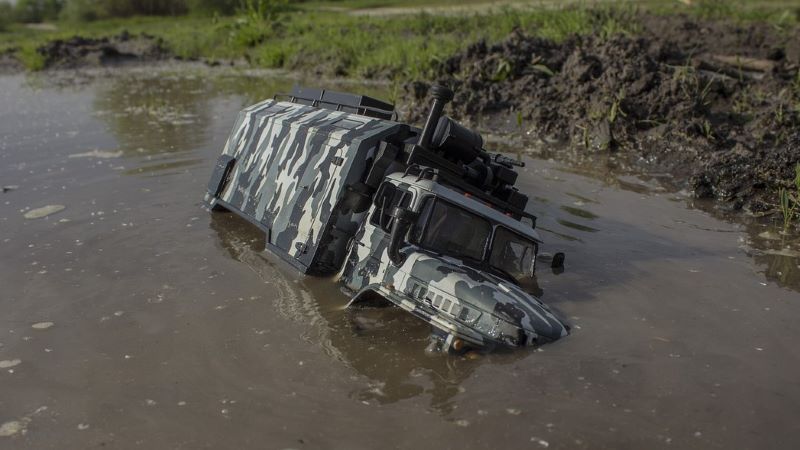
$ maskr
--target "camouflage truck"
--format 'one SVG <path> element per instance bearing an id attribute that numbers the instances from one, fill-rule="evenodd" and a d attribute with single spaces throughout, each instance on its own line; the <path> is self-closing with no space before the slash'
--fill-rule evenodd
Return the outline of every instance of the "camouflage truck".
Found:
<path id="1" fill-rule="evenodd" d="M 348 307 L 396 305 L 433 326 L 431 349 L 457 352 L 543 344 L 567 335 L 570 329 L 526 287 L 533 279 L 541 239 L 535 229 L 536 218 L 524 210 L 529 198 L 515 188 L 518 161 L 484 151 L 481 135 L 442 115 L 443 108 L 452 98 L 452 91 L 440 86 L 433 86 L 431 110 L 422 129 L 398 122 L 393 105 L 365 96 L 295 86 L 291 93 L 258 103 L 241 111 L 210 179 L 205 200 L 211 210 L 230 210 L 264 230 L 266 247 L 306 275 L 334 275 L 352 295 Z M 563 253 L 552 257 L 553 268 L 563 265 Z"/>

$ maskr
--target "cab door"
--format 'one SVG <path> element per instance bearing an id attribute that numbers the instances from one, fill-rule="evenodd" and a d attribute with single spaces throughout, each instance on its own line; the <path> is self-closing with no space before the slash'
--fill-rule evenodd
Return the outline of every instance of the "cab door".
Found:
<path id="1" fill-rule="evenodd" d="M 396 206 L 409 207 L 412 203 L 414 193 L 405 186 L 399 186 L 387 181 L 382 184 L 376 194 L 370 211 L 361 231 L 356 235 L 353 248 L 343 278 L 349 288 L 357 291 L 370 284 L 378 283 L 382 281 L 387 270 L 392 264 L 388 257 L 387 249 L 389 244 L 393 219 L 390 214 Z"/>

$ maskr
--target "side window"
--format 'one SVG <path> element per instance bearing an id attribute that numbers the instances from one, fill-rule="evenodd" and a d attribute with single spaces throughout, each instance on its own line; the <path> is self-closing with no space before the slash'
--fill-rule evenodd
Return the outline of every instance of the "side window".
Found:
<path id="1" fill-rule="evenodd" d="M 519 281 L 533 276 L 534 268 L 534 261 L 537 251 L 537 246 L 535 242 L 529 239 L 523 237 L 499 225 L 495 231 L 490 258 L 490 264 L 494 267 L 499 269 Z"/>
<path id="2" fill-rule="evenodd" d="M 381 186 L 376 194 L 374 203 L 375 210 L 370 218 L 370 223 L 382 229 L 387 232 L 391 232 L 393 219 L 390 215 L 393 209 L 398 206 L 407 207 L 411 204 L 412 195 L 409 191 L 397 187 L 391 183 L 385 182 Z"/>

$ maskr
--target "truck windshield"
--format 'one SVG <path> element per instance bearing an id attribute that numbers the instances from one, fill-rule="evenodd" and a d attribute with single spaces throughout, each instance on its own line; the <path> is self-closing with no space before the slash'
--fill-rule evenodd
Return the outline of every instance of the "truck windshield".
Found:
<path id="1" fill-rule="evenodd" d="M 494 227 L 489 220 L 446 201 L 429 197 L 423 203 L 418 224 L 412 231 L 412 240 L 425 248 L 441 254 L 480 261 L 484 260 L 484 252 Z M 537 247 L 534 241 L 498 225 L 495 229 L 491 252 L 489 254 L 489 264 L 496 269 L 519 281 L 533 276 L 533 268 Z"/>
<path id="2" fill-rule="evenodd" d="M 494 267 L 506 273 L 519 281 L 533 276 L 534 266 L 534 260 L 537 248 L 535 242 L 509 230 L 499 225 L 496 229 L 489 260 L 490 264 Z"/>
<path id="3" fill-rule="evenodd" d="M 493 230 L 489 221 L 473 213 L 444 201 L 428 198 L 422 210 L 420 225 L 422 236 L 418 236 L 417 241 L 424 247 L 439 253 L 450 255 L 456 257 L 463 257 L 482 261 L 486 245 Z"/>

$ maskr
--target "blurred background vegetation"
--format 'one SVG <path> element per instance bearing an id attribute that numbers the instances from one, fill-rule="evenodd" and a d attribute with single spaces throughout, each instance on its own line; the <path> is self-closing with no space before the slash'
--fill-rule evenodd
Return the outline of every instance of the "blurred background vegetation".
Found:
<path id="1" fill-rule="evenodd" d="M 88 21 L 116 17 L 128 17 L 136 15 L 153 15 L 157 16 L 195 14 L 222 14 L 227 15 L 234 14 L 239 8 L 244 6 L 242 0 L 17 0 L 13 6 L 9 0 L 4 0 L 0 10 L 12 13 L 5 18 L 14 21 L 28 23 L 61 20 L 73 20 Z M 266 1 L 250 1 L 249 3 L 270 3 Z"/>
<path id="2" fill-rule="evenodd" d="M 636 14 L 644 10 L 654 14 L 686 13 L 708 18 L 767 21 L 780 29 L 791 29 L 800 21 L 800 5 L 780 0 L 583 0 L 569 1 L 547 0 L 249 0 L 16 0 L 13 5 L 7 0 L 0 0 L 0 55 L 10 54 L 31 70 L 47 68 L 42 46 L 52 41 L 79 36 L 87 38 L 111 37 L 121 33 L 146 34 L 158 38 L 168 52 L 180 58 L 213 61 L 240 61 L 254 67 L 277 68 L 338 76 L 388 79 L 397 81 L 424 78 L 439 62 L 476 41 L 498 42 L 517 27 L 530 34 L 559 41 L 573 34 L 599 33 L 603 36 L 637 32 Z"/>
<path id="3" fill-rule="evenodd" d="M 764 15 L 781 8 L 791 9 L 793 2 L 769 0 L 658 0 L 594 0 L 561 1 L 555 0 L 501 0 L 497 1 L 485 0 L 193 0 L 0 0 L 0 18 L 6 25 L 10 22 L 35 23 L 57 21 L 88 21 L 137 16 L 182 16 L 189 15 L 212 16 L 226 16 L 256 12 L 268 14 L 276 10 L 308 9 L 322 9 L 332 12 L 339 12 L 350 9 L 369 9 L 415 7 L 462 7 L 466 5 L 504 6 L 526 4 L 536 7 L 554 7 L 567 5 L 589 7 L 629 4 L 662 8 L 678 4 L 708 13 L 734 15 Z M 799 3 L 794 5 L 795 14 L 800 7 Z"/>

